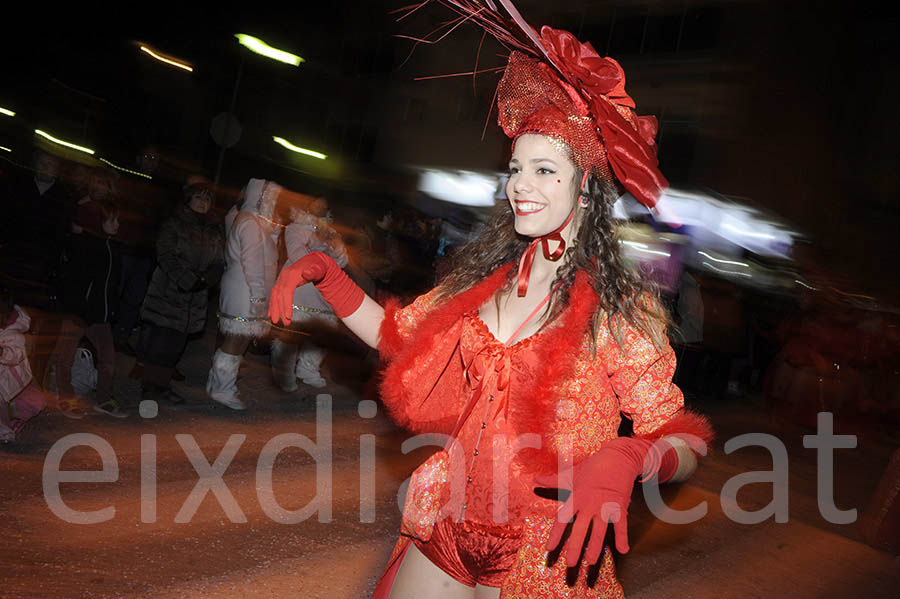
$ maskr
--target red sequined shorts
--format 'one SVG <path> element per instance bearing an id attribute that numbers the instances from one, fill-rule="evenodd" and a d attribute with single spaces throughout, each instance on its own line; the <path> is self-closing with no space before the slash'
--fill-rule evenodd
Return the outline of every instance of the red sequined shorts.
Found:
<path id="1" fill-rule="evenodd" d="M 449 518 L 436 523 L 430 540 L 426 542 L 414 540 L 416 546 L 430 561 L 457 581 L 473 588 L 477 584 L 492 587 L 500 587 L 514 563 L 522 543 L 522 533 L 518 528 L 506 526 L 489 526 L 466 522 L 454 522 Z"/>

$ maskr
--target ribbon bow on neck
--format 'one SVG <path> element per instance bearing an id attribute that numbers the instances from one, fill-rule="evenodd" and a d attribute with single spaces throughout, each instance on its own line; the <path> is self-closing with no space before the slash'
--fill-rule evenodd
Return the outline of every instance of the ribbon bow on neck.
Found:
<path id="1" fill-rule="evenodd" d="M 566 220 L 555 230 L 543 236 L 534 239 L 523 253 L 519 261 L 518 274 L 518 282 L 517 293 L 519 297 L 525 297 L 529 283 L 530 275 L 538 244 L 541 245 L 545 259 L 552 261 L 558 261 L 565 254 L 566 245 L 565 241 L 561 235 L 562 230 L 571 222 L 575 213 L 574 207 Z M 558 242 L 557 248 L 551 253 L 549 246 L 549 241 L 554 241 Z"/>

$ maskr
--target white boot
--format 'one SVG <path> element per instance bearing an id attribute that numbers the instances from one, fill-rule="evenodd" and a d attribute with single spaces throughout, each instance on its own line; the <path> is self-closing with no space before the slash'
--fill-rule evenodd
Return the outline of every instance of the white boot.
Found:
<path id="1" fill-rule="evenodd" d="M 307 342 L 300 351 L 297 359 L 295 372 L 297 377 L 301 379 L 303 383 L 316 388 L 321 388 L 326 386 L 327 382 L 321 375 L 319 371 L 320 367 L 325 355 L 325 350 Z"/>
<path id="2" fill-rule="evenodd" d="M 212 367 L 209 372 L 206 388 L 210 398 L 234 410 L 243 410 L 247 407 L 239 400 L 236 384 L 237 376 L 242 356 L 234 355 L 218 350 L 213 355 Z"/>

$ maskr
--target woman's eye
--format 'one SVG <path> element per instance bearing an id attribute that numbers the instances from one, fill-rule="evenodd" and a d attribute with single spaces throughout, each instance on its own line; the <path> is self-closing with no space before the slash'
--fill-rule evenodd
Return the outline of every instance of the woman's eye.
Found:
<path id="1" fill-rule="evenodd" d="M 509 167 L 508 172 L 508 174 L 512 175 L 513 174 L 518 174 L 520 171 L 521 170 L 517 167 Z"/>
<path id="2" fill-rule="evenodd" d="M 540 174 L 555 174 L 553 173 L 555 172 L 548 168 L 544 167 L 541 167 L 536 171 Z"/>

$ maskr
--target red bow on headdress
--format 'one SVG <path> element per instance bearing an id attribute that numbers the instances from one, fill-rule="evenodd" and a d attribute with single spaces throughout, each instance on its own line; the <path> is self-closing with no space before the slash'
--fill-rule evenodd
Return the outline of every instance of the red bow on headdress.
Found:
<path id="1" fill-rule="evenodd" d="M 412 38 L 418 43 L 435 43 L 464 22 L 476 23 L 511 51 L 508 63 L 497 91 L 499 122 L 505 133 L 514 140 L 523 133 L 537 133 L 562 139 L 571 149 L 578 167 L 606 179 L 616 179 L 643 204 L 652 208 L 668 183 L 659 171 L 655 152 L 656 118 L 638 117 L 633 111 L 635 103 L 625 91 L 625 77 L 621 66 L 612 58 L 600 56 L 590 43 L 580 43 L 572 33 L 544 26 L 539 33 L 526 22 L 511 0 L 440 0 L 441 4 L 460 15 L 422 39 Z M 404 18 L 432 0 L 425 0 L 409 7 Z M 436 41 L 427 38 L 439 35 Z M 480 72 L 477 67 L 470 74 Z"/>
<path id="2" fill-rule="evenodd" d="M 599 56 L 590 43 L 581 43 L 569 32 L 545 26 L 541 30 L 541 41 L 551 62 L 564 78 L 587 98 L 591 112 L 606 149 L 606 157 L 616 179 L 642 203 L 652 208 L 668 183 L 658 168 L 655 141 L 658 125 L 655 117 L 639 117 L 633 113 L 634 101 L 625 91 L 625 74 L 619 63 L 612 58 Z"/>
<path id="3" fill-rule="evenodd" d="M 589 42 L 581 44 L 574 35 L 566 31 L 544 26 L 541 30 L 541 40 L 555 66 L 562 71 L 572 84 L 579 83 L 582 90 L 590 97 L 602 95 L 617 104 L 631 108 L 635 108 L 635 103 L 625 91 L 625 80 L 624 73 L 618 62 L 611 58 L 599 56 Z"/>
<path id="4" fill-rule="evenodd" d="M 625 75 L 619 63 L 612 58 L 599 56 L 590 43 L 581 44 L 571 33 L 544 26 L 539 37 L 531 30 L 532 38 L 541 45 L 540 57 L 529 57 L 517 52 L 512 52 L 498 90 L 499 121 L 506 134 L 515 139 L 525 133 L 538 133 L 560 138 L 572 149 L 576 164 L 582 169 L 619 182 L 643 204 L 652 208 L 668 183 L 659 170 L 654 139 L 657 131 L 657 120 L 652 117 L 638 117 L 633 110 L 635 103 L 625 90 Z"/>

